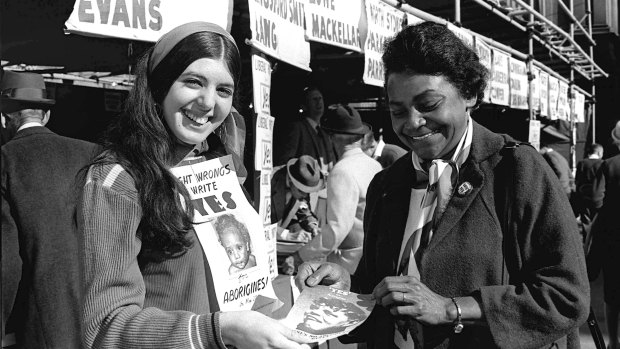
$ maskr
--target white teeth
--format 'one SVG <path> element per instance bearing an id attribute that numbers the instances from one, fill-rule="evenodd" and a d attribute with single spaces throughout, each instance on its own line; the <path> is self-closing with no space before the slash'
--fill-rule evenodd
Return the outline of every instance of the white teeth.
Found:
<path id="1" fill-rule="evenodd" d="M 432 131 L 428 133 L 421 136 L 409 136 L 414 140 L 422 140 L 427 138 L 439 132 L 440 131 Z"/>
<path id="2" fill-rule="evenodd" d="M 191 114 L 187 111 L 186 110 L 182 110 L 183 115 L 187 117 L 193 121 L 199 124 L 203 125 L 207 123 L 208 119 L 208 117 L 201 117 L 195 116 Z"/>

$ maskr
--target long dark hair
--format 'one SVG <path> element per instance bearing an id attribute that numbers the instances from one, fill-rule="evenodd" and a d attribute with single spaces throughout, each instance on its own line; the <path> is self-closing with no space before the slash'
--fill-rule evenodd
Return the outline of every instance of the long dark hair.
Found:
<path id="1" fill-rule="evenodd" d="M 448 79 L 458 90 L 461 96 L 467 99 L 477 97 L 475 108 L 482 102 L 489 72 L 479 61 L 477 54 L 465 44 L 450 30 L 444 25 L 431 22 L 425 22 L 415 25 L 409 26 L 402 30 L 392 39 L 385 44 L 384 51 L 382 58 L 385 69 L 385 80 L 386 84 L 390 73 L 409 73 L 413 74 L 442 75 Z"/>
<path id="2" fill-rule="evenodd" d="M 136 66 L 136 80 L 125 104 L 123 113 L 108 129 L 103 141 L 104 152 L 92 164 L 120 163 L 134 179 L 142 210 L 142 218 L 138 228 L 138 234 L 143 244 L 141 255 L 150 260 L 161 260 L 181 255 L 193 244 L 188 234 L 193 224 L 193 210 L 186 188 L 168 171 L 173 164 L 173 152 L 177 142 L 164 121 L 161 105 L 172 84 L 191 63 L 200 58 L 223 59 L 237 86 L 240 75 L 241 65 L 238 51 L 232 42 L 215 33 L 209 32 L 200 32 L 189 35 L 179 42 L 155 68 L 150 74 L 148 70 L 148 61 L 152 48 L 141 57 Z M 184 204 L 178 199 L 181 194 Z"/>

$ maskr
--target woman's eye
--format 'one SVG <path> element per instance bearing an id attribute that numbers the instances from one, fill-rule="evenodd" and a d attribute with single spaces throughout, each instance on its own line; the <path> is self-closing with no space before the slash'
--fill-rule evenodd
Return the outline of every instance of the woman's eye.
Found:
<path id="1" fill-rule="evenodd" d="M 220 94 L 220 96 L 224 97 L 224 98 L 232 96 L 234 92 L 231 88 L 219 88 L 218 90 L 218 94 Z"/>
<path id="2" fill-rule="evenodd" d="M 435 102 L 433 103 L 429 103 L 423 104 L 417 107 L 417 109 L 421 112 L 427 112 L 431 111 L 435 109 L 439 106 L 440 102 Z"/>
<path id="3" fill-rule="evenodd" d="M 405 111 L 401 110 L 391 110 L 390 112 L 393 117 L 401 117 L 405 115 L 406 113 Z"/>
<path id="4" fill-rule="evenodd" d="M 200 80 L 196 79 L 190 79 L 192 78 L 185 80 L 186 84 L 193 86 L 202 86 L 202 82 Z"/>

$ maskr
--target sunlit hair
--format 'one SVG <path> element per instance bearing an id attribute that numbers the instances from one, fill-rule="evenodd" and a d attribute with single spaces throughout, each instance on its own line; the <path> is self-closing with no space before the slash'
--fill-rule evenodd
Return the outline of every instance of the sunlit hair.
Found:
<path id="1" fill-rule="evenodd" d="M 210 32 L 198 32 L 190 35 L 179 42 L 149 75 L 147 65 L 152 48 L 141 57 L 136 66 L 134 86 L 129 95 L 122 114 L 108 129 L 103 140 L 104 153 L 95 160 L 94 164 L 119 163 L 130 173 L 134 180 L 139 195 L 142 212 L 142 219 L 138 228 L 138 234 L 143 243 L 141 258 L 156 261 L 178 256 L 184 253 L 193 243 L 187 235 L 192 226 L 193 211 L 186 188 L 168 171 L 173 164 L 173 152 L 176 141 L 163 118 L 162 103 L 172 84 L 191 63 L 202 58 L 223 59 L 237 87 L 240 75 L 241 65 L 238 51 L 233 44 L 218 34 Z M 184 206 L 179 199 L 180 194 L 184 201 Z"/>
<path id="2" fill-rule="evenodd" d="M 229 232 L 231 227 L 241 238 L 245 242 L 248 247 L 249 254 L 251 251 L 251 238 L 249 232 L 247 228 L 243 223 L 238 220 L 231 214 L 223 214 L 215 219 L 213 226 L 215 230 L 218 235 L 218 240 L 221 244 L 221 237 L 224 232 Z"/>
<path id="3" fill-rule="evenodd" d="M 421 74 L 439 76 L 443 76 L 456 87 L 462 97 L 468 99 L 476 97 L 475 109 L 484 99 L 484 91 L 487 84 L 488 71 L 479 61 L 477 54 L 460 40 L 455 34 L 444 25 L 431 22 L 424 22 L 419 24 L 406 27 L 392 39 L 386 42 L 382 59 L 385 70 L 385 81 L 387 85 L 388 76 L 393 73 Z"/>

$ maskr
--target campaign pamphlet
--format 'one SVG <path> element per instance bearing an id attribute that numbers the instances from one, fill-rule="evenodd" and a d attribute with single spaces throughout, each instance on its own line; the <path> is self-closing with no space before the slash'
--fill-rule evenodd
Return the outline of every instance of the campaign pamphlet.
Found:
<path id="1" fill-rule="evenodd" d="M 261 307 L 265 307 L 264 298 L 274 299 L 274 307 L 279 305 L 272 284 L 272 277 L 275 269 L 270 258 L 273 254 L 273 244 L 275 237 L 272 229 L 266 230 L 259 215 L 247 200 L 238 181 L 231 156 L 227 156 L 206 161 L 202 158 L 187 159 L 170 171 L 187 187 L 194 210 L 194 229 L 209 263 L 218 304 L 221 311 L 251 310 L 258 296 L 261 295 Z"/>
<path id="2" fill-rule="evenodd" d="M 310 342 L 321 342 L 347 334 L 365 321 L 373 309 L 375 302 L 370 295 L 362 295 L 326 286 L 307 287 L 302 291 L 285 319 L 281 320 L 282 324 L 295 331 Z"/>

